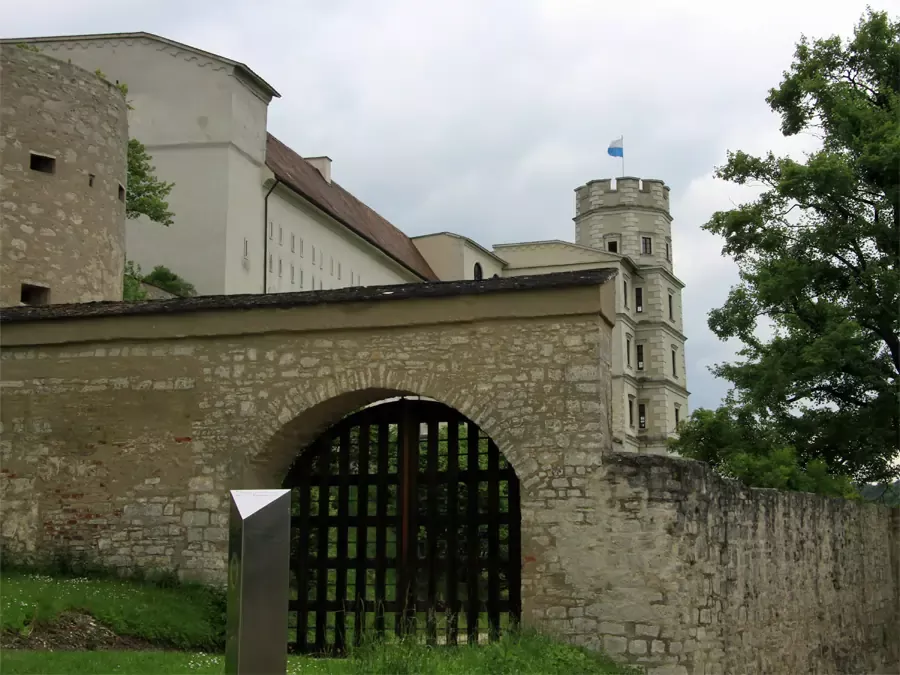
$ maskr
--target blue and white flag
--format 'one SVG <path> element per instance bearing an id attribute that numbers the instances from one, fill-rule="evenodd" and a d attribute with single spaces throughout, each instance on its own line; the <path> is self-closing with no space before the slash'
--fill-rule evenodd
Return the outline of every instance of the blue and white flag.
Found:
<path id="1" fill-rule="evenodd" d="M 611 141 L 608 149 L 608 154 L 613 157 L 624 158 L 623 141 L 623 137 L 619 137 L 618 139 Z"/>

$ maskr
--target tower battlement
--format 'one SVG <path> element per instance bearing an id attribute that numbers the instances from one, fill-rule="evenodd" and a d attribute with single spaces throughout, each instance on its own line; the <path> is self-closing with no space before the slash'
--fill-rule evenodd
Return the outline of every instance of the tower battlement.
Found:
<path id="1" fill-rule="evenodd" d="M 590 181 L 576 189 L 576 218 L 580 215 L 599 209 L 629 207 L 635 206 L 660 210 L 669 215 L 669 187 L 660 179 L 642 179 L 635 177 L 622 177 L 616 179 L 615 187 L 612 186 L 612 179 L 599 179 Z"/>

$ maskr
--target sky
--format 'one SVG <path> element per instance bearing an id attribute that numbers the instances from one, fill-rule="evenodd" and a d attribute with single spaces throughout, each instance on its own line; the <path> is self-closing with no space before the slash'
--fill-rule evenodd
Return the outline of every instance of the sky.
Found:
<path id="1" fill-rule="evenodd" d="M 303 156 L 331 156 L 334 179 L 411 236 L 449 229 L 486 245 L 546 239 L 574 240 L 574 188 L 590 180 L 620 175 L 620 163 L 605 152 L 611 140 L 623 135 L 626 174 L 664 180 L 670 186 L 675 273 L 686 285 L 683 301 L 690 408 L 716 406 L 729 387 L 709 374 L 708 366 L 733 359 L 738 345 L 720 342 L 705 325 L 708 311 L 721 305 L 738 276 L 734 262 L 721 255 L 722 240 L 700 229 L 713 213 L 751 199 L 756 191 L 714 179 L 713 172 L 731 150 L 801 156 L 816 143 L 808 137 L 784 138 L 764 98 L 789 66 L 799 37 L 849 36 L 866 7 L 866 1 L 762 0 L 746 3 L 699 0 L 644 0 L 634 3 L 593 0 L 377 0 L 154 0 L 33 0 L 23 3 L 0 0 L 0 37 L 143 31 L 154 33 L 243 62 L 282 93 L 269 107 L 269 130 Z M 895 9 L 899 0 L 870 0 L 874 9 Z"/>

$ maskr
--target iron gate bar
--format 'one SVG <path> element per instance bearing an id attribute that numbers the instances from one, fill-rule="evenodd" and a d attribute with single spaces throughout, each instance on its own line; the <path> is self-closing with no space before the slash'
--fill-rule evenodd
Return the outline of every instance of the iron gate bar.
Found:
<path id="1" fill-rule="evenodd" d="M 422 630 L 417 617 L 424 615 L 424 638 L 430 645 L 440 642 L 438 616 L 446 613 L 446 643 L 458 644 L 459 614 L 465 614 L 468 643 L 477 643 L 484 628 L 482 611 L 486 611 L 489 640 L 498 639 L 502 614 L 514 625 L 521 614 L 521 547 L 518 479 L 492 439 L 483 435 L 475 423 L 442 403 L 402 400 L 356 412 L 327 431 L 292 466 L 284 486 L 296 488 L 297 510 L 291 519 L 295 545 L 293 565 L 298 597 L 287 604 L 296 615 L 295 651 L 343 653 L 348 645 L 347 612 L 353 612 L 353 641 L 356 645 L 372 625 L 367 617 L 374 614 L 375 634 L 384 637 L 387 614 L 393 615 L 394 633 L 401 635 Z M 502 502 L 501 483 L 506 481 L 506 503 Z M 465 597 L 459 598 L 460 586 L 465 586 Z M 440 437 L 446 427 L 446 445 Z M 368 574 L 374 572 L 374 587 Z"/>

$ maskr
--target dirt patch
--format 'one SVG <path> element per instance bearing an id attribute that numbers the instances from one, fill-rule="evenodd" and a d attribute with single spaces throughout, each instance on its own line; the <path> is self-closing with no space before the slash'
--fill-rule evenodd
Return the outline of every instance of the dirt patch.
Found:
<path id="1" fill-rule="evenodd" d="M 7 629 L 0 633 L 0 649 L 11 649 L 76 651 L 95 650 L 159 650 L 160 647 L 144 639 L 123 636 L 119 636 L 87 614 L 74 612 L 63 612 L 53 622 L 36 624 L 28 635 Z"/>

